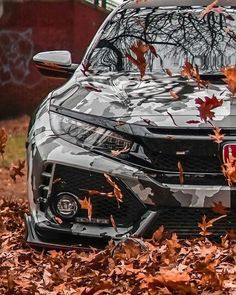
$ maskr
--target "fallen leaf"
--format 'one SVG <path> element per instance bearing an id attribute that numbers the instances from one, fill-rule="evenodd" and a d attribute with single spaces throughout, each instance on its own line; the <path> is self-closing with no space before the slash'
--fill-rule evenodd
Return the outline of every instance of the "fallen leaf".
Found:
<path id="1" fill-rule="evenodd" d="M 16 182 L 16 176 L 20 176 L 20 177 L 24 176 L 24 172 L 23 174 L 22 169 L 24 169 L 25 165 L 25 160 L 21 161 L 22 160 L 18 160 L 18 165 L 15 165 L 11 166 L 10 171 L 9 169 L 10 177 L 14 180 L 12 181 Z"/>
<path id="2" fill-rule="evenodd" d="M 3 159 L 4 152 L 5 154 L 6 143 L 8 139 L 8 135 L 5 129 L 6 128 L 0 128 L 0 153 Z"/>
<path id="3" fill-rule="evenodd" d="M 215 135 L 209 134 L 209 137 L 214 140 L 215 143 L 219 144 L 223 141 L 225 134 L 222 134 L 221 131 L 222 129 L 216 126 L 215 126 L 213 130 L 214 134 Z"/>
<path id="4" fill-rule="evenodd" d="M 184 182 L 184 171 L 182 165 L 180 161 L 179 160 L 177 165 L 179 173 L 179 178 L 180 184 L 183 184 Z"/>
<path id="5" fill-rule="evenodd" d="M 86 199 L 88 198 L 86 196 L 83 200 L 79 199 L 79 202 L 81 206 L 81 209 L 86 209 L 88 212 L 88 217 L 89 221 L 91 221 L 92 215 L 92 204 L 90 198 Z"/>

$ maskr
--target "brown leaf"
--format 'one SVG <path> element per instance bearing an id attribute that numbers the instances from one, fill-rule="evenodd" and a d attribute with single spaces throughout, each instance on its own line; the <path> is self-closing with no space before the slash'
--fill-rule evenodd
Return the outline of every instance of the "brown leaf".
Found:
<path id="1" fill-rule="evenodd" d="M 222 215 L 216 218 L 211 219 L 208 221 L 206 221 L 206 216 L 205 214 L 202 218 L 202 223 L 198 223 L 198 227 L 202 230 L 200 233 L 200 235 L 205 236 L 212 235 L 210 234 L 212 233 L 208 232 L 208 228 L 212 227 L 214 222 L 215 222 L 225 217 L 226 217 L 226 215 Z"/>
<path id="2" fill-rule="evenodd" d="M 110 219 L 112 226 L 117 233 L 118 231 L 116 224 L 116 223 L 112 215 L 110 215 Z"/>
<path id="3" fill-rule="evenodd" d="M 118 186 L 112 179 L 108 174 L 104 173 L 105 178 L 106 180 L 113 188 L 114 195 L 119 205 L 119 202 L 123 202 L 123 194 L 121 190 Z"/>
<path id="4" fill-rule="evenodd" d="M 18 160 L 18 165 L 13 165 L 10 169 L 9 174 L 10 172 L 10 177 L 12 178 L 15 183 L 16 181 L 16 176 L 20 176 L 20 177 L 24 176 L 24 173 L 21 171 L 24 169 L 25 165 L 25 160 L 21 161 L 22 160 Z"/>
<path id="5" fill-rule="evenodd" d="M 210 138 L 214 140 L 215 143 L 219 144 L 223 141 L 225 134 L 222 134 L 221 131 L 222 129 L 216 126 L 215 126 L 213 130 L 214 134 L 215 135 L 209 134 Z"/>
<path id="6" fill-rule="evenodd" d="M 199 105 L 200 106 L 196 108 L 199 110 L 200 118 L 206 122 L 208 119 L 212 119 L 214 116 L 214 112 L 212 112 L 213 109 L 217 107 L 222 106 L 223 102 L 223 99 L 217 99 L 215 95 L 211 96 L 213 97 L 209 97 L 205 96 L 205 101 L 200 98 L 195 99 L 195 103 Z"/>
<path id="7" fill-rule="evenodd" d="M 218 213 L 222 215 L 227 215 L 228 211 L 227 212 L 225 205 L 224 207 L 221 201 L 217 202 L 219 203 L 213 202 L 214 206 L 211 207 L 213 211 L 213 212 Z"/>
<path id="8" fill-rule="evenodd" d="M 161 239 L 163 235 L 164 230 L 164 226 L 162 225 L 153 233 L 152 238 L 152 240 L 157 241 L 161 240 Z"/>
<path id="9" fill-rule="evenodd" d="M 5 129 L 6 128 L 0 128 L 0 153 L 3 159 L 4 152 L 5 154 L 6 143 L 8 139 L 8 135 Z"/>
<path id="10" fill-rule="evenodd" d="M 179 178 L 180 184 L 183 184 L 184 182 L 184 171 L 182 165 L 180 161 L 179 160 L 177 165 L 179 173 Z"/>
<path id="11" fill-rule="evenodd" d="M 227 78 L 223 79 L 227 84 L 229 90 L 232 94 L 233 97 L 236 98 L 236 67 L 226 67 L 222 69 L 221 70 L 224 75 Z"/>
<path id="12" fill-rule="evenodd" d="M 92 204 L 89 197 L 88 200 L 86 196 L 82 201 L 80 198 L 79 202 L 81 206 L 81 209 L 86 209 L 88 212 L 88 217 L 89 221 L 91 221 L 92 215 Z"/>
<path id="13" fill-rule="evenodd" d="M 220 0 L 216 0 L 214 1 L 205 8 L 204 9 L 201 13 L 200 16 L 203 17 L 209 13 L 212 12 L 220 13 L 224 12 L 224 8 L 222 7 L 214 7 L 218 5 L 219 1 Z"/>
<path id="14" fill-rule="evenodd" d="M 129 60 L 132 63 L 136 66 L 137 66 L 140 72 L 140 78 L 142 79 L 145 74 L 147 63 L 144 55 L 150 50 L 156 57 L 157 55 L 156 51 L 154 47 L 155 46 L 149 45 L 140 40 L 139 40 L 129 48 L 136 56 L 136 59 L 129 54 L 126 54 L 126 56 Z"/>
<path id="15" fill-rule="evenodd" d="M 230 186 L 235 183 L 236 183 L 236 159 L 233 157 L 229 157 L 226 162 L 223 163 L 222 166 L 221 165 L 223 175 L 225 176 L 228 182 L 229 187 Z"/>

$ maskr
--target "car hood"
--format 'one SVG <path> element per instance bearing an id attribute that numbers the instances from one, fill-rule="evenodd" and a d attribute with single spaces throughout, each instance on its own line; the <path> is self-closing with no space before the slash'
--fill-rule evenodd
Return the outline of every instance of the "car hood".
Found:
<path id="1" fill-rule="evenodd" d="M 236 114 L 236 105 L 232 100 L 226 86 L 221 79 L 215 79 L 210 82 L 207 88 L 199 89 L 195 81 L 188 81 L 177 74 L 171 77 L 158 74 L 147 74 L 141 82 L 138 74 L 121 74 L 107 73 L 105 74 L 95 74 L 88 76 L 75 76 L 63 87 L 54 91 L 51 102 L 53 105 L 60 106 L 75 112 L 93 115 L 134 124 L 147 124 L 162 127 L 200 127 L 209 127 L 209 123 L 200 116 L 199 107 L 199 97 L 204 104 L 206 97 L 212 98 L 213 94 L 218 100 L 222 100 L 222 105 L 212 108 L 213 116 L 212 118 L 219 127 L 232 128 L 236 126 L 232 119 Z M 177 95 L 179 97 L 172 97 Z"/>

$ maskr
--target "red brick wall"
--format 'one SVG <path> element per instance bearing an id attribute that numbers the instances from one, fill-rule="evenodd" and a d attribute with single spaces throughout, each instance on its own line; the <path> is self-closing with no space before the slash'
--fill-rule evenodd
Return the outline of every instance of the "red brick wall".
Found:
<path id="1" fill-rule="evenodd" d="M 4 3 L 4 12 L 0 19 L 0 119 L 7 116 L 13 116 L 22 113 L 31 113 L 40 100 L 45 97 L 50 90 L 63 83 L 63 79 L 48 79 L 39 74 L 32 62 L 32 56 L 37 52 L 56 49 L 66 49 L 72 52 L 72 62 L 80 62 L 82 57 L 92 38 L 108 13 L 89 4 L 77 0 L 53 1 L 49 0 L 47 1 L 7 2 Z"/>

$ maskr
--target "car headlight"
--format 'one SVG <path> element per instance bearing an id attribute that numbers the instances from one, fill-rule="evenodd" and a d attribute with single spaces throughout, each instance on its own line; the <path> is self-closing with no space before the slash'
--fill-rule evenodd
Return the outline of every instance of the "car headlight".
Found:
<path id="1" fill-rule="evenodd" d="M 99 150 L 106 152 L 118 151 L 120 150 L 127 151 L 130 149 L 132 142 L 126 139 L 117 133 L 104 128 L 100 127 L 90 124 L 55 113 L 51 112 L 50 116 L 51 120 L 51 126 L 54 133 L 65 140 L 77 145 L 81 145 L 89 148 L 93 147 Z"/>

